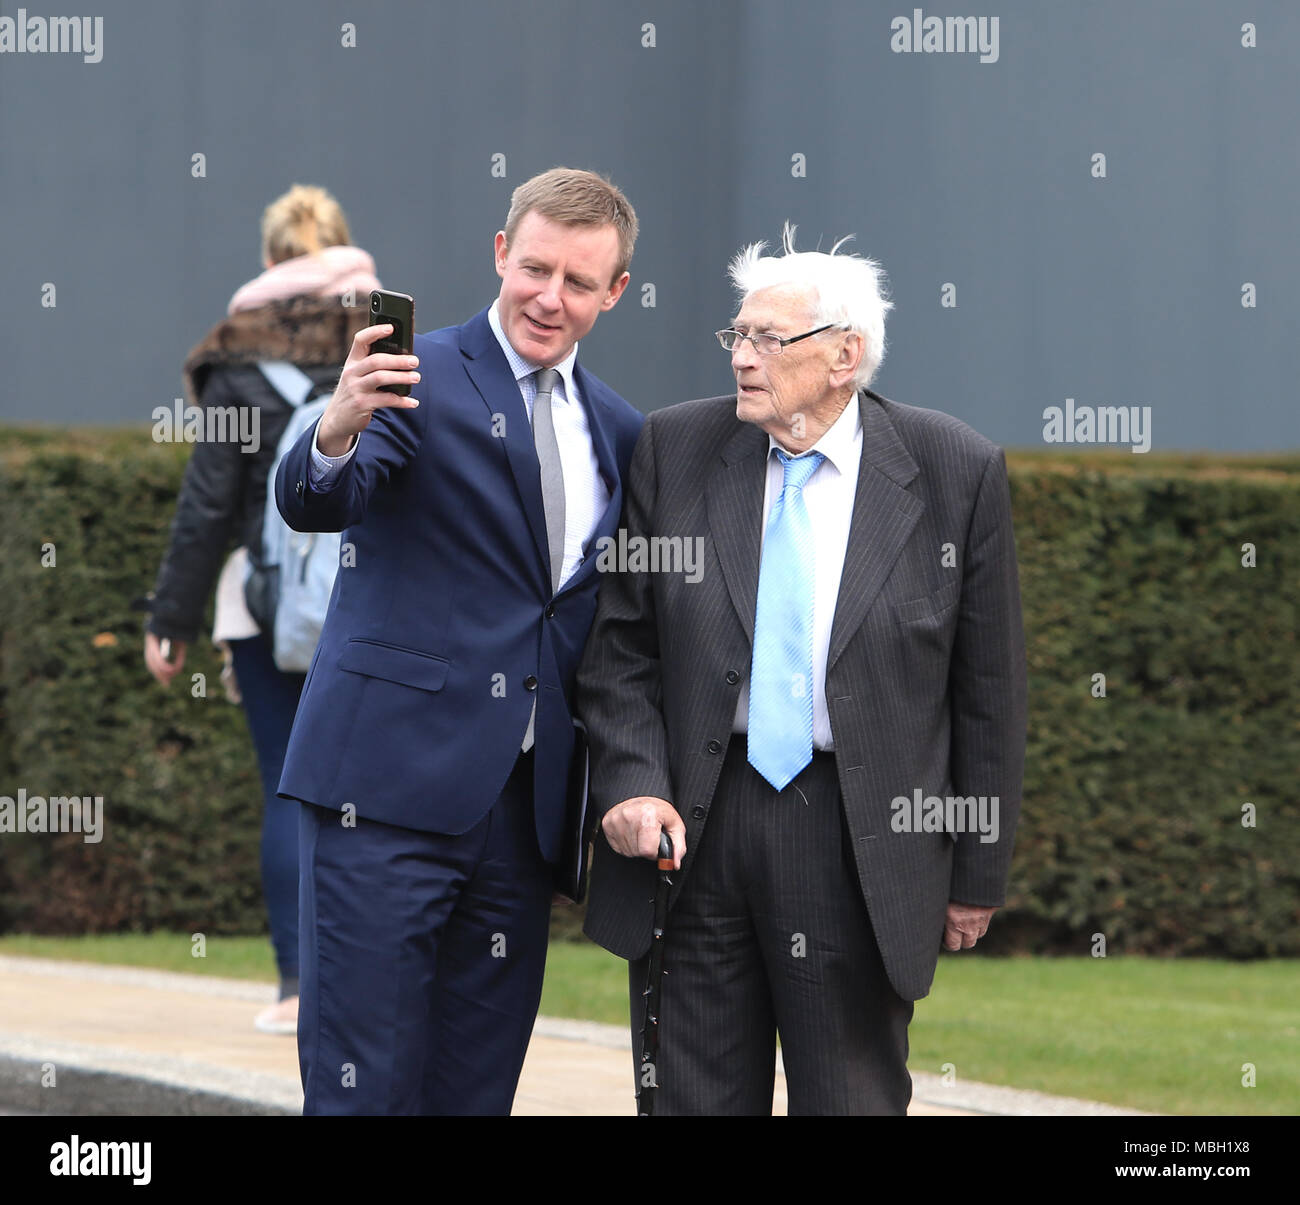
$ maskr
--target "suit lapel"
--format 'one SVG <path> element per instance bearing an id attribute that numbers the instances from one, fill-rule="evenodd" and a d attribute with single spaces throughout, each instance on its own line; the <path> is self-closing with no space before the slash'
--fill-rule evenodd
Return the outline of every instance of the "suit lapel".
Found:
<path id="1" fill-rule="evenodd" d="M 722 449 L 721 463 L 706 484 L 706 504 L 710 530 L 725 582 L 735 610 L 752 645 L 760 561 L 762 515 L 769 439 L 766 433 L 754 425 L 737 420 L 737 430 Z"/>
<path id="2" fill-rule="evenodd" d="M 617 464 L 607 424 L 612 409 L 606 395 L 608 391 L 579 364 L 575 362 L 574 373 L 588 421 L 601 475 L 612 496 L 619 485 Z"/>
<path id="3" fill-rule="evenodd" d="M 878 396 L 866 389 L 859 394 L 862 429 L 862 450 L 851 525 L 832 628 L 827 661 L 827 673 L 861 625 L 925 508 L 924 503 L 905 488 L 920 471 L 886 416 Z"/>
<path id="4" fill-rule="evenodd" d="M 519 492 L 525 516 L 533 535 L 541 567 L 549 578 L 549 557 L 539 465 L 526 409 L 517 382 L 491 328 L 486 309 L 461 327 L 461 350 L 466 359 L 467 373 L 491 415 L 501 414 L 505 417 L 503 443 L 508 462 Z"/>

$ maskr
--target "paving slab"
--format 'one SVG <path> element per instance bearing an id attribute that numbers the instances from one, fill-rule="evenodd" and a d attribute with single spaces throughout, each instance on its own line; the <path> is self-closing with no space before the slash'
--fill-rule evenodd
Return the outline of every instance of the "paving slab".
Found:
<path id="1" fill-rule="evenodd" d="M 253 1028 L 253 1016 L 277 997 L 273 985 L 203 976 L 49 959 L 0 956 L 0 1110 L 71 1115 L 220 1114 L 300 1114 L 302 1101 L 295 1038 L 261 1034 Z M 539 1016 L 525 1062 L 513 1109 L 514 1115 L 630 1115 L 634 1112 L 631 1038 L 624 1028 Z M 978 1084 L 945 1085 L 938 1076 L 914 1072 L 914 1094 L 908 1115 L 1084 1114 L 1132 1112 L 1086 1101 Z M 774 1113 L 786 1111 L 785 1081 L 778 1061 Z"/>

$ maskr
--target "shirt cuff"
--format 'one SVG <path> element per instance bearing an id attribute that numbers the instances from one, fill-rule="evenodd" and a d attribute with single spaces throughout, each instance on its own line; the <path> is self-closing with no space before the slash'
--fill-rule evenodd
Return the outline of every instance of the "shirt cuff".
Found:
<path id="1" fill-rule="evenodd" d="M 328 492 L 335 484 L 342 470 L 354 455 L 358 441 L 354 435 L 352 446 L 340 456 L 330 457 L 321 452 L 317 445 L 319 421 L 314 428 L 308 470 L 309 485 L 314 492 Z"/>

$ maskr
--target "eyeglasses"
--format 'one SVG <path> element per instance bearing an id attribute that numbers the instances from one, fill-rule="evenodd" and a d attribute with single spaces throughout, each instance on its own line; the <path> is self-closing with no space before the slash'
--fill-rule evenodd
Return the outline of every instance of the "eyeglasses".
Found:
<path id="1" fill-rule="evenodd" d="M 786 346 L 811 337 L 833 327 L 838 324 L 828 324 L 798 336 L 783 338 L 771 333 L 747 334 L 729 328 L 714 332 L 724 350 L 732 351 L 739 341 L 748 339 L 759 354 L 773 355 L 780 354 Z"/>

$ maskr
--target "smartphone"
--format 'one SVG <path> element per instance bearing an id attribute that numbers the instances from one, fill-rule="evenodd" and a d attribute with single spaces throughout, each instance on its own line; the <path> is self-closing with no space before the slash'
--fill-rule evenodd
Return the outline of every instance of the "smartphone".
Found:
<path id="1" fill-rule="evenodd" d="M 370 326 L 388 322 L 394 327 L 392 335 L 376 340 L 369 351 L 388 354 L 409 355 L 413 351 L 414 302 L 410 295 L 384 290 L 373 290 L 370 295 Z M 410 384 L 390 384 L 379 387 L 379 391 L 405 396 L 410 394 Z"/>

